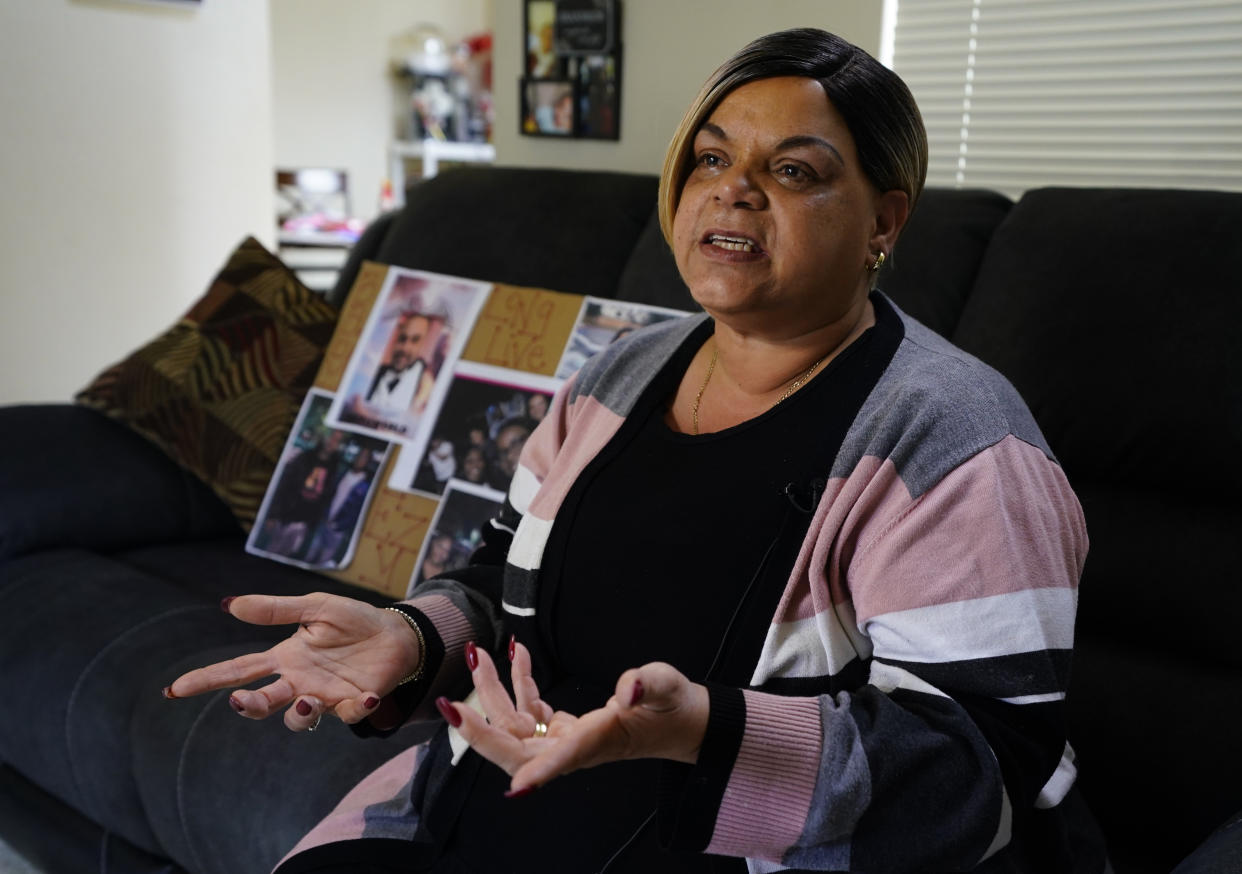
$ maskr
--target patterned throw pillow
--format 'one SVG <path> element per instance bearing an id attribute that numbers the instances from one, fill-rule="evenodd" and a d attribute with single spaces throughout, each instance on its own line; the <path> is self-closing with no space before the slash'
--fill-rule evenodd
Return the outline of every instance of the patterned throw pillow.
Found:
<path id="1" fill-rule="evenodd" d="M 337 319 L 336 309 L 300 283 L 289 269 L 251 237 L 236 249 L 200 300 L 169 331 L 103 372 L 75 398 L 80 403 L 108 414 L 154 442 L 177 462 L 211 486 L 247 530 L 251 526 L 302 400 L 314 379 Z"/>

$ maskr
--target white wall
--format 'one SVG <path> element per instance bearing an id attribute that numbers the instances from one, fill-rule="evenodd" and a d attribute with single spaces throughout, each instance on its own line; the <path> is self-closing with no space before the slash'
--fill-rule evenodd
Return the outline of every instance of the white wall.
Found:
<path id="1" fill-rule="evenodd" d="M 523 69 L 521 0 L 492 0 L 496 38 L 494 81 L 496 108 L 495 142 L 498 164 L 660 173 L 667 141 L 703 82 L 728 56 L 759 35 L 791 27 L 812 26 L 830 30 L 875 55 L 879 52 L 883 3 L 878 0 L 623 0 L 623 46 L 621 140 L 615 142 L 537 138 L 519 135 L 518 81 Z"/>
<path id="2" fill-rule="evenodd" d="M 394 110 L 404 92 L 388 68 L 392 40 L 422 23 L 435 24 L 451 42 L 491 29 L 487 0 L 368 0 L 359 3 L 340 0 L 270 0 L 272 37 L 274 137 L 277 164 L 282 167 L 329 167 L 348 170 L 354 214 L 367 219 L 376 215 L 382 181 L 387 174 L 387 143 L 400 132 Z"/>
<path id="3" fill-rule="evenodd" d="M 0 0 L 0 319 L 0 403 L 68 399 L 103 368 L 172 324 L 203 290 L 232 247 L 249 233 L 272 244 L 272 165 L 268 15 L 267 4 L 253 0 L 206 0 L 197 11 L 167 3 L 149 5 L 111 0 Z"/>

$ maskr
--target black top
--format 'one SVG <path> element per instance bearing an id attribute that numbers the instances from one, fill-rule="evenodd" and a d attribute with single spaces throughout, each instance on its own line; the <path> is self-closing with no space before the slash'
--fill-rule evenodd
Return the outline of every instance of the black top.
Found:
<path id="1" fill-rule="evenodd" d="M 563 585 L 548 585 L 558 660 L 580 680 L 599 683 L 609 694 L 622 671 L 652 661 L 666 661 L 699 683 L 707 679 L 717 649 L 704 641 L 720 642 L 790 507 L 787 492 L 806 495 L 813 480 L 826 480 L 839 441 L 825 445 L 822 410 L 842 409 L 841 396 L 855 381 L 860 355 L 872 336 L 870 330 L 816 374 L 804 388 L 757 417 L 723 431 L 696 436 L 674 432 L 665 422 L 666 405 L 648 410 L 637 433 L 618 456 L 598 469 L 563 532 L 565 548 L 558 570 Z M 743 685 L 750 677 L 734 678 Z"/>

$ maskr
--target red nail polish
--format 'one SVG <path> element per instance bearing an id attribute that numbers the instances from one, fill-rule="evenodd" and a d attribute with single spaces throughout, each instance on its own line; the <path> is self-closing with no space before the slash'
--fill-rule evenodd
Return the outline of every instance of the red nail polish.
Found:
<path id="1" fill-rule="evenodd" d="M 160 691 L 164 698 L 169 699 L 176 699 L 177 696 L 173 693 L 170 686 L 166 686 Z"/>
<path id="2" fill-rule="evenodd" d="M 223 612 L 228 613 L 230 612 L 230 605 L 236 598 L 236 596 L 229 596 L 224 598 L 220 602 L 220 608 Z"/>
<path id="3" fill-rule="evenodd" d="M 312 711 L 312 707 L 306 700 L 299 700 L 295 706 L 297 713 L 301 716 L 305 717 L 310 715 Z"/>
<path id="4" fill-rule="evenodd" d="M 511 662 L 514 660 L 516 653 L 516 635 L 511 635 L 508 647 L 508 657 Z"/>
<path id="5" fill-rule="evenodd" d="M 380 703 L 380 699 L 374 696 L 370 696 L 362 703 L 365 709 L 371 710 L 377 707 Z"/>
<path id="6" fill-rule="evenodd" d="M 435 703 L 437 708 L 441 714 L 450 725 L 455 728 L 459 728 L 462 722 L 461 717 L 446 697 L 441 696 L 437 698 Z"/>
<path id="7" fill-rule="evenodd" d="M 478 659 L 477 648 L 472 640 L 465 645 L 465 657 L 469 669 L 472 673 L 478 666 Z"/>
<path id="8" fill-rule="evenodd" d="M 645 691 L 641 680 L 635 680 L 631 698 L 630 706 L 637 706 L 642 699 Z"/>
<path id="9" fill-rule="evenodd" d="M 234 697 L 230 696 L 228 700 L 230 705 L 236 712 L 240 713 L 244 713 L 244 708 L 242 704 Z"/>
<path id="10" fill-rule="evenodd" d="M 526 796 L 532 793 L 536 787 L 530 786 L 517 790 L 509 790 L 504 793 L 504 797 L 508 799 L 518 798 Z"/>

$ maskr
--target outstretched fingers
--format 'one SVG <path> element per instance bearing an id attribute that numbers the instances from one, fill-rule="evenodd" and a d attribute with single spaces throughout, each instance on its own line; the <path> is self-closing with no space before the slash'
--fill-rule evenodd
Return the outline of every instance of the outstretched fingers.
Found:
<path id="1" fill-rule="evenodd" d="M 471 671 L 472 680 L 488 722 L 491 726 L 506 732 L 515 738 L 529 737 L 533 734 L 537 720 L 531 714 L 519 711 L 500 680 L 494 663 L 487 652 L 469 642 L 466 653 L 468 666 Z"/>
<path id="2" fill-rule="evenodd" d="M 324 605 L 325 599 L 332 597 L 322 593 L 313 593 L 300 596 L 245 595 L 228 598 L 221 602 L 222 609 L 234 617 L 250 624 L 263 625 L 279 625 L 298 624 L 312 621 L 317 618 Z"/>
<path id="3" fill-rule="evenodd" d="M 277 673 L 276 661 L 270 650 L 262 653 L 248 654 L 193 670 L 177 678 L 165 691 L 166 697 L 177 698 L 188 697 L 222 689 L 244 685 Z"/>
<path id="4" fill-rule="evenodd" d="M 262 719 L 293 702 L 296 694 L 291 684 L 281 678 L 257 690 L 235 689 L 229 696 L 230 706 L 238 713 L 248 718 Z"/>
<path id="5" fill-rule="evenodd" d="M 366 693 L 356 698 L 342 700 L 332 707 L 316 696 L 307 694 L 295 695 L 291 686 L 282 680 L 277 681 L 259 690 L 236 690 L 230 696 L 230 706 L 240 714 L 249 718 L 261 719 L 288 705 L 284 715 L 284 724 L 292 731 L 313 731 L 325 714 L 332 713 L 348 724 L 353 724 L 375 713 L 381 704 L 381 697 L 375 693 Z"/>
<path id="6" fill-rule="evenodd" d="M 541 699 L 538 687 L 533 679 L 530 653 L 526 647 L 512 638 L 509 647 L 511 666 L 511 678 L 517 710 L 531 715 L 537 723 L 547 725 L 552 722 L 553 708 Z"/>
<path id="7" fill-rule="evenodd" d="M 189 697 L 207 692 L 244 685 L 278 672 L 276 656 L 270 650 L 260 653 L 248 654 L 191 671 L 177 678 L 164 691 L 165 697 L 176 698 Z M 321 611 L 326 595 L 315 593 L 307 596 L 285 597 L 258 595 L 248 595 L 225 598 L 220 605 L 223 611 L 245 622 L 261 625 L 297 624 L 310 621 Z"/>
<path id="8" fill-rule="evenodd" d="M 503 769 L 507 773 L 512 775 L 533 755 L 530 744 L 547 744 L 547 739 L 532 740 L 528 738 L 524 740 L 490 723 L 488 719 L 471 707 L 461 703 L 450 703 L 441 699 L 437 704 L 445 718 L 456 727 L 466 741 L 476 752 Z"/>

